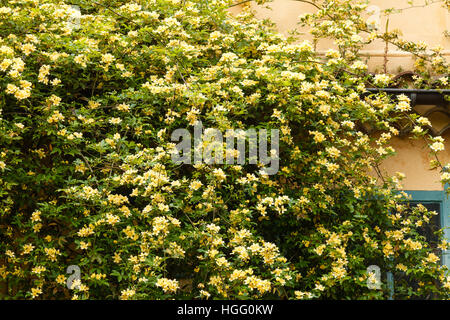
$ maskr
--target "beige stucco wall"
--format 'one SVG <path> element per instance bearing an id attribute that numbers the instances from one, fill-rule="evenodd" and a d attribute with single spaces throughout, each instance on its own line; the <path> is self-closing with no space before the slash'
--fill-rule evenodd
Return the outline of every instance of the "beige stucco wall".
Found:
<path id="1" fill-rule="evenodd" d="M 398 171 L 407 174 L 403 184 L 404 190 L 443 190 L 443 187 L 439 180 L 440 172 L 436 170 L 430 171 L 430 161 L 436 158 L 429 154 L 429 150 L 424 139 L 417 140 L 407 136 L 401 138 L 397 137 L 392 140 L 392 147 L 397 151 L 396 155 L 384 161 L 382 168 L 384 172 L 391 175 Z M 434 129 L 439 132 L 447 126 L 450 122 L 450 117 L 440 112 L 436 112 L 429 115 L 429 119 Z M 450 163 L 450 130 L 446 130 L 442 136 L 445 140 L 445 145 L 446 149 L 438 154 L 438 158 L 444 166 Z M 420 114 L 424 114 L 434 106 L 419 105 L 421 106 L 415 106 L 414 110 Z"/>
<path id="2" fill-rule="evenodd" d="M 406 178 L 403 182 L 404 190 L 443 190 L 443 186 L 439 181 L 439 171 L 429 171 L 429 164 L 431 159 L 424 140 L 414 140 L 406 138 L 396 138 L 392 141 L 392 145 L 398 153 L 384 162 L 380 170 L 390 175 L 399 172 L 406 174 Z M 447 10 L 443 8 L 439 2 L 426 7 L 406 9 L 402 14 L 394 14 L 390 16 L 389 30 L 401 29 L 404 39 L 414 41 L 423 41 L 432 46 L 441 45 L 444 49 L 445 55 L 450 57 L 450 38 L 444 35 L 444 30 L 450 30 L 450 16 Z M 297 23 L 299 14 L 315 11 L 312 5 L 292 0 L 275 0 L 267 4 L 272 10 L 250 3 L 258 18 L 269 18 L 276 23 L 280 32 L 287 35 L 289 30 L 296 28 L 300 31 L 306 31 L 299 28 Z M 412 56 L 404 52 L 401 52 L 391 46 L 389 46 L 387 72 L 396 73 L 400 70 L 411 70 L 413 63 Z M 383 64 L 384 56 L 384 42 L 375 42 L 365 47 L 363 53 L 367 55 L 369 70 L 374 71 L 379 70 Z M 369 4 L 381 9 L 392 8 L 405 8 L 409 6 L 406 0 L 372 0 Z M 444 165 L 450 163 L 450 131 L 445 136 L 447 149 L 438 156 Z M 440 114 L 435 114 L 432 124 L 440 127 L 446 124 L 449 119 L 444 119 Z M 325 51 L 334 46 L 332 42 L 323 40 L 318 43 L 317 51 Z M 380 25 L 383 29 L 387 19 L 380 14 Z M 238 6 L 231 9 L 232 12 L 237 13 L 242 9 Z M 301 38 L 308 39 L 312 38 L 305 33 Z M 367 13 L 368 18 L 376 12 L 376 7 L 371 14 Z M 417 5 L 425 1 L 413 1 Z"/>
<path id="3" fill-rule="evenodd" d="M 444 35 L 444 30 L 450 30 L 450 13 L 439 3 L 433 3 L 426 7 L 411 8 L 403 11 L 403 13 L 390 15 L 389 24 L 389 30 L 401 29 L 405 40 L 418 41 L 424 41 L 433 47 L 440 44 L 444 49 L 444 54 L 450 57 L 450 37 Z M 252 9 L 254 9 L 258 18 L 269 18 L 277 24 L 277 27 L 280 32 L 287 35 L 288 31 L 294 29 L 304 32 L 308 30 L 302 29 L 298 26 L 298 16 L 304 13 L 313 12 L 316 10 L 313 5 L 293 0 L 275 0 L 263 6 L 257 5 L 253 2 L 251 2 Z M 377 14 L 378 9 L 396 8 L 400 9 L 409 7 L 408 0 L 370 0 L 370 10 L 367 14 L 367 18 L 378 19 L 381 30 L 384 30 L 386 23 L 386 18 L 381 14 Z M 412 68 L 413 62 L 412 56 L 389 45 L 388 62 L 387 68 L 388 72 L 397 73 L 400 69 L 404 71 Z M 368 64 L 371 70 L 379 69 L 383 65 L 384 55 L 384 45 L 381 41 L 372 43 L 364 48 L 363 53 L 369 57 Z M 331 47 L 334 47 L 332 41 L 321 40 L 316 48 L 320 51 L 325 51 Z M 233 7 L 232 12 L 238 12 L 241 7 Z M 413 2 L 417 5 L 425 2 L 417 0 Z M 304 38 L 311 39 L 305 32 Z M 266 9 L 267 5 L 270 9 Z"/>
<path id="4" fill-rule="evenodd" d="M 393 138 L 392 145 L 398 154 L 386 160 L 385 161 L 382 166 L 382 172 L 392 175 L 398 172 L 406 173 L 406 178 L 403 182 L 403 190 L 443 190 L 443 187 L 439 180 L 439 171 L 435 170 L 431 171 L 429 168 L 430 161 L 434 159 L 434 157 L 430 156 L 425 143 L 423 140 L 413 140 L 407 137 L 403 138 Z M 447 136 L 446 151 L 442 152 L 438 157 L 443 164 L 450 163 L 450 144 L 447 142 L 450 141 L 450 136 L 448 133 Z"/>

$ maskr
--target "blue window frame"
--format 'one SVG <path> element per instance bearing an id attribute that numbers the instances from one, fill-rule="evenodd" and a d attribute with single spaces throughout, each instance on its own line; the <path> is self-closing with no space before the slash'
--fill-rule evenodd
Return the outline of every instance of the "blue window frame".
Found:
<path id="1" fill-rule="evenodd" d="M 450 200 L 444 190 L 449 186 L 447 186 L 441 191 L 434 191 L 412 190 L 406 190 L 404 191 L 412 197 L 411 201 L 415 203 L 432 204 L 437 204 L 440 209 L 440 228 L 444 229 L 444 235 L 446 239 L 450 242 Z M 447 265 L 450 269 L 450 250 L 445 250 L 442 253 L 441 263 Z"/>

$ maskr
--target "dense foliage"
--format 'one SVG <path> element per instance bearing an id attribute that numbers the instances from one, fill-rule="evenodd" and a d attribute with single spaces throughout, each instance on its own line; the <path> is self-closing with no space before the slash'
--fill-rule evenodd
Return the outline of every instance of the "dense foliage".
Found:
<path id="1" fill-rule="evenodd" d="M 311 42 L 280 36 L 269 21 L 257 21 L 247 9 L 235 18 L 228 13 L 229 1 L 125 0 L 19 0 L 2 2 L 0 9 L 0 278 L 5 285 L 3 299 L 120 299 L 215 298 L 246 299 L 264 298 L 381 299 L 388 297 L 385 272 L 394 272 L 396 299 L 418 296 L 448 297 L 450 282 L 436 252 L 419 232 L 434 215 L 423 207 L 408 209 L 405 195 L 397 191 L 403 174 L 387 177 L 375 174 L 381 161 L 395 152 L 388 142 L 399 133 L 394 125 L 401 119 L 414 122 L 417 137 L 427 139 L 434 155 L 444 148 L 443 139 L 427 135 L 428 119 L 410 114 L 409 98 L 366 93 L 367 85 L 389 86 L 389 75 L 370 75 L 357 53 L 364 41 L 362 31 L 369 28 L 361 15 L 365 6 L 355 1 L 316 1 L 326 8 L 301 20 L 313 27 L 316 37 L 339 37 L 339 50 L 329 50 L 324 58 L 317 55 Z M 258 128 L 280 129 L 280 169 L 277 175 L 265 176 L 258 165 L 176 165 L 171 160 L 174 144 L 169 137 L 176 128 L 192 129 L 197 120 L 218 130 Z M 381 290 L 368 289 L 368 265 L 378 265 L 383 273 Z M 429 62 L 434 71 L 449 70 L 437 52 L 418 64 L 424 70 Z M 81 267 L 81 281 L 68 290 L 66 268 L 72 264 Z M 78 5 L 82 13 L 78 23 L 71 5 Z M 377 129 L 375 136 L 365 133 L 362 124 Z M 439 237 L 439 248 L 444 250 L 448 244 Z M 445 87 L 448 78 L 441 78 L 438 86 Z M 443 183 L 450 180 L 448 174 L 442 174 Z M 368 37 L 383 37 L 374 31 Z M 410 47 L 420 56 L 420 48 Z"/>

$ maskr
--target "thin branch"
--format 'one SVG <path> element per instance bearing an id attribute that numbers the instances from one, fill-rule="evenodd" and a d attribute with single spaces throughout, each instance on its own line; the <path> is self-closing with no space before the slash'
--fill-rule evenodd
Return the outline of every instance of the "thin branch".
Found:
<path id="1" fill-rule="evenodd" d="M 309 4 L 320 10 L 323 9 L 323 8 L 319 6 L 315 3 L 311 1 L 303 0 L 294 0 L 292 1 L 302 2 L 308 4 Z"/>
<path id="2" fill-rule="evenodd" d="M 393 8 L 393 9 L 398 12 L 389 12 L 389 14 L 394 14 L 401 13 L 397 11 L 402 11 L 415 8 L 421 8 L 426 7 L 432 4 L 439 3 L 443 3 L 443 0 L 432 0 L 431 2 L 425 1 L 427 2 L 421 5 L 412 5 L 408 7 L 397 9 Z"/>
<path id="3" fill-rule="evenodd" d="M 125 19 L 136 25 L 138 25 L 133 20 L 118 13 L 112 9 L 110 7 L 100 3 L 93 1 L 92 3 L 96 5 L 100 6 L 110 11 L 116 15 Z"/>
<path id="4" fill-rule="evenodd" d="M 231 5 L 227 8 L 229 8 L 237 6 L 244 4 L 248 2 L 250 2 L 253 0 L 245 0 Z"/>
<path id="5" fill-rule="evenodd" d="M 384 69 L 384 73 L 387 74 L 388 54 L 389 44 L 389 43 L 386 38 L 385 44 L 384 55 L 384 63 L 383 65 Z M 386 21 L 385 30 L 385 34 L 388 34 L 389 24 L 389 16 Z"/>

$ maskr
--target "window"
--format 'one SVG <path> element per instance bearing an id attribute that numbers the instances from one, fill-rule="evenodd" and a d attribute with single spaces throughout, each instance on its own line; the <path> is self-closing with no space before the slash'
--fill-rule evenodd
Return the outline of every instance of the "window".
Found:
<path id="1" fill-rule="evenodd" d="M 440 229 L 444 229 L 444 237 L 450 242 L 450 232 L 446 229 L 450 227 L 450 221 L 449 217 L 450 213 L 449 206 L 450 202 L 444 191 L 406 191 L 412 198 L 410 202 L 411 208 L 421 204 L 429 210 L 437 212 L 439 214 L 433 216 L 430 222 L 418 230 L 427 240 L 431 248 L 433 248 L 436 255 L 441 257 L 440 263 L 447 265 L 450 269 L 450 250 L 444 251 L 437 248 L 438 242 L 438 236 L 434 233 Z M 409 276 L 402 272 L 396 271 L 394 276 L 389 271 L 388 284 L 390 288 L 391 298 L 395 296 L 395 282 L 406 284 L 408 288 L 408 292 L 403 292 L 398 294 L 405 294 L 409 295 L 418 289 L 418 283 L 411 280 Z M 433 299 L 433 295 L 427 295 L 425 296 L 416 296 L 411 299 L 426 299 L 424 300 Z"/>
<path id="2" fill-rule="evenodd" d="M 412 196 L 411 205 L 414 206 L 421 204 L 430 210 L 435 211 L 439 214 L 434 216 L 430 224 L 429 224 L 421 230 L 422 234 L 426 237 L 432 247 L 436 245 L 437 238 L 434 232 L 441 228 L 444 229 L 444 237 L 450 242 L 450 199 L 448 199 L 444 191 L 407 191 L 405 192 Z M 441 251 L 441 263 L 446 265 L 450 268 L 450 250 Z"/>

